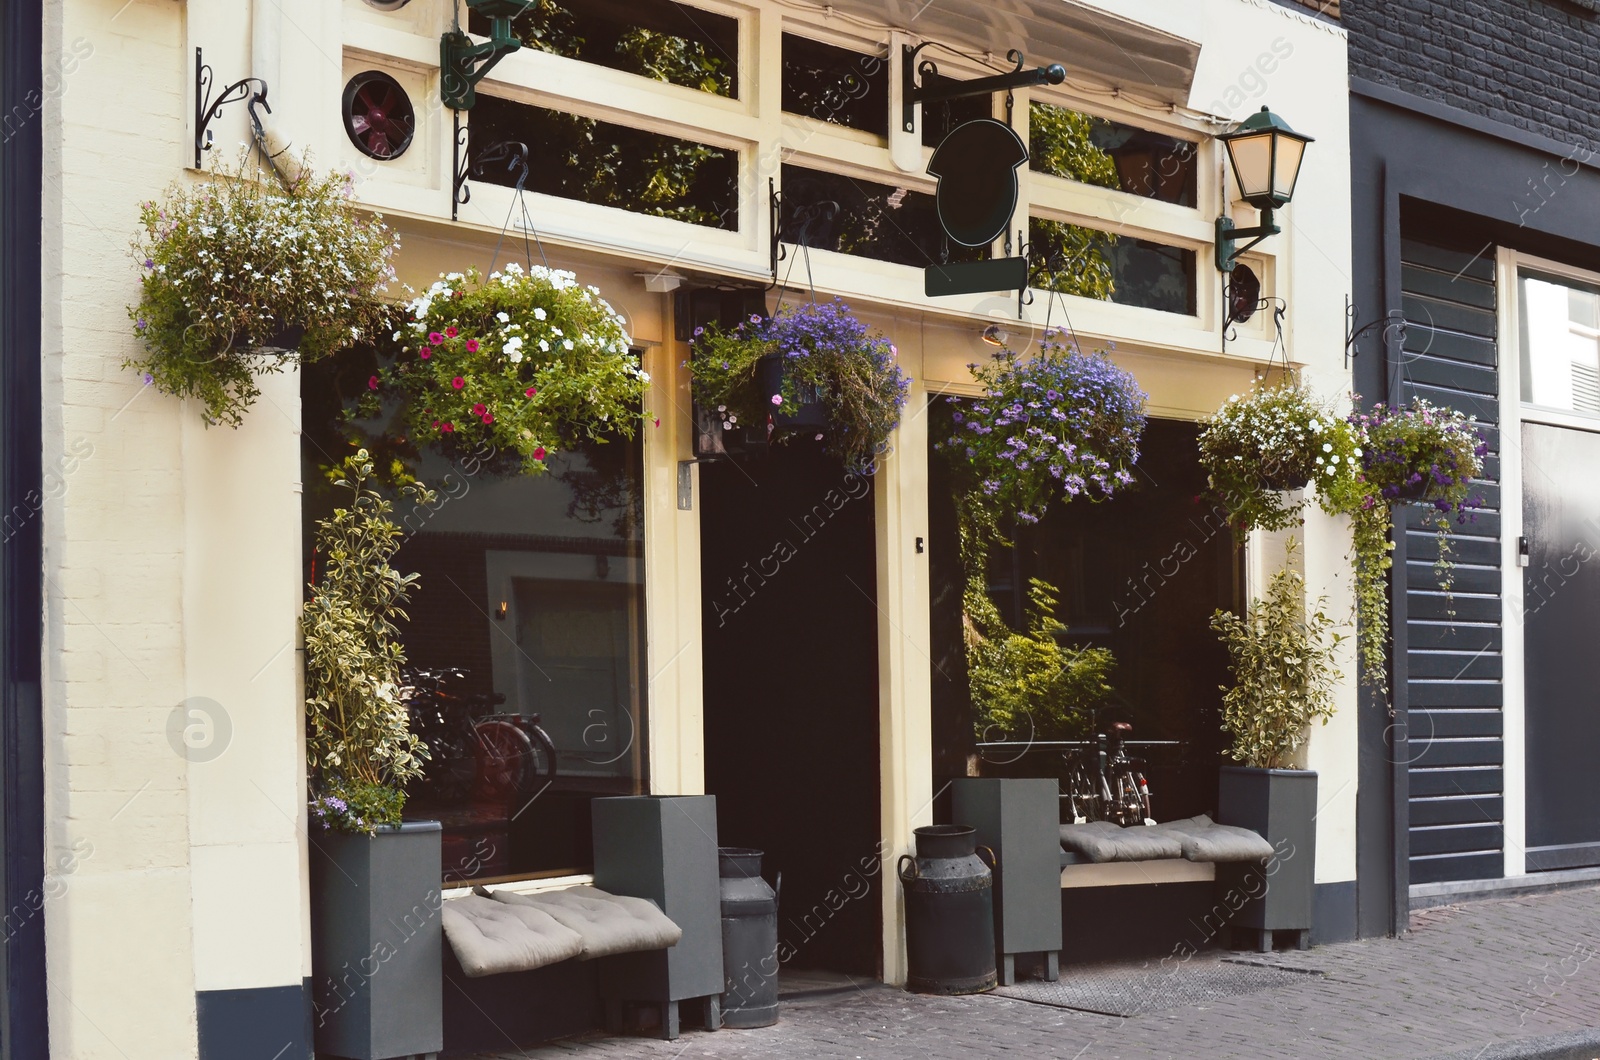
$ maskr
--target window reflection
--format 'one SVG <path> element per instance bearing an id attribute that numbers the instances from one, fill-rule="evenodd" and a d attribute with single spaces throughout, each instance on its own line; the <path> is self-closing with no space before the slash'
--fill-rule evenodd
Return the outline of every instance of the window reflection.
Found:
<path id="1" fill-rule="evenodd" d="M 782 108 L 785 112 L 868 132 L 884 138 L 888 135 L 889 101 L 888 92 L 889 64 L 884 58 L 830 45 L 786 32 L 782 37 L 783 59 Z"/>
<path id="2" fill-rule="evenodd" d="M 1034 217 L 1029 224 L 1030 285 L 1039 289 L 1186 315 L 1195 315 L 1196 256 L 1194 251 L 1063 222 Z"/>
<path id="3" fill-rule="evenodd" d="M 399 571 L 421 575 L 400 628 L 409 668 L 406 692 L 413 726 L 432 754 L 423 779 L 409 787 L 406 818 L 438 820 L 445 826 L 441 875 L 448 881 L 584 871 L 592 864 L 587 803 L 596 795 L 640 793 L 644 782 L 645 646 L 641 442 L 618 439 L 551 455 L 548 474 L 526 477 L 492 451 L 439 452 L 412 447 L 397 433 L 397 404 L 375 420 L 339 423 L 339 388 L 350 389 L 377 362 L 353 350 L 351 355 L 305 367 L 306 530 L 337 503 L 322 471 L 359 444 L 379 454 L 391 479 L 413 475 L 438 492 L 432 507 L 405 503 L 394 513 L 406 536 L 394 562 Z"/>
<path id="4" fill-rule="evenodd" d="M 1523 403 L 1556 410 L 1600 416 L 1600 293 L 1590 287 L 1524 274 L 1519 277 L 1522 339 L 1521 386 Z"/>
<path id="5" fill-rule="evenodd" d="M 1197 148 L 1194 143 L 1046 103 L 1035 102 L 1030 105 L 1030 168 L 1034 171 L 1100 187 L 1114 188 L 1133 194 L 1185 206 L 1195 206 Z"/>

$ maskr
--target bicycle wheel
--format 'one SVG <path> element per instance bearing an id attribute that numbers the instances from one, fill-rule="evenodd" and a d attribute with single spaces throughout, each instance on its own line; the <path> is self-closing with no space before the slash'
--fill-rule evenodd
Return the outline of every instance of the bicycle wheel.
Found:
<path id="1" fill-rule="evenodd" d="M 477 770 L 472 793 L 475 800 L 495 802 L 509 802 L 525 789 L 527 773 L 531 766 L 534 750 L 528 735 L 513 723 L 496 719 L 485 719 L 475 725 Z"/>
<path id="2" fill-rule="evenodd" d="M 531 787 L 539 788 L 555 780 L 557 769 L 557 753 L 551 737 L 536 721 L 529 728 L 528 734 L 531 739 L 532 758 L 527 779 Z"/>
<path id="3" fill-rule="evenodd" d="M 1065 779 L 1066 793 L 1075 822 L 1096 820 L 1096 800 L 1094 787 L 1079 757 L 1074 755 L 1069 757 L 1067 773 Z"/>

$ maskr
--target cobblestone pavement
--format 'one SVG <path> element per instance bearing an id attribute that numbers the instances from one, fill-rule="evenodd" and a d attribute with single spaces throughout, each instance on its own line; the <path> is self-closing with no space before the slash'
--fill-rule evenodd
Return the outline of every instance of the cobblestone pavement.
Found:
<path id="1" fill-rule="evenodd" d="M 1321 973 L 1284 987 L 1123 1019 L 987 995 L 952 998 L 919 997 L 873 983 L 845 993 L 786 1000 L 780 1024 L 763 1030 L 686 1031 L 675 1043 L 643 1038 L 587 1037 L 477 1060 L 606 1060 L 623 1057 L 835 1060 L 942 1060 L 1004 1056 L 1098 1060 L 1168 1057 L 1301 1057 L 1404 1058 L 1498 1053 L 1491 1045 L 1600 1027 L 1600 959 L 1600 908 L 1600 888 L 1479 902 L 1418 912 L 1407 936 L 1262 955 L 1234 954 L 1229 958 Z M 1183 976 L 1185 969 L 1171 961 L 1165 970 L 1152 962 L 1146 971 Z M 1192 962 L 1220 960 L 1222 955 L 1202 954 Z"/>

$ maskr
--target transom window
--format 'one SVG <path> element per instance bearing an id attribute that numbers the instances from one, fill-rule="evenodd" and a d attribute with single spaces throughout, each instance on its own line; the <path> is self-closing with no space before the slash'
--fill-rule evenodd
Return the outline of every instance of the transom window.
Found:
<path id="1" fill-rule="evenodd" d="M 1525 272 L 1519 274 L 1521 348 L 1521 396 L 1523 403 L 1555 411 L 1600 417 L 1600 288 Z"/>

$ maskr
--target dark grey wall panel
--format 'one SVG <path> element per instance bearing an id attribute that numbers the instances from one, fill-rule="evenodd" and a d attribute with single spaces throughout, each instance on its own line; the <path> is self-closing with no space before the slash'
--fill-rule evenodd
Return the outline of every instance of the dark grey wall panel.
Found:
<path id="1" fill-rule="evenodd" d="M 1395 681 L 1404 681 L 1408 714 L 1408 844 L 1412 882 L 1468 879 L 1501 874 L 1502 799 L 1472 797 L 1452 785 L 1462 766 L 1497 768 L 1503 761 L 1501 622 L 1503 581 L 1500 566 L 1498 460 L 1490 460 L 1477 492 L 1486 511 L 1484 518 L 1452 526 L 1449 552 L 1454 564 L 1452 598 L 1441 593 L 1434 565 L 1440 551 L 1437 533 L 1414 507 L 1397 514 L 1397 529 L 1404 526 L 1405 648 Z M 1408 334 L 1388 390 L 1399 400 L 1420 398 L 1471 413 L 1490 426 L 1482 434 L 1493 451 L 1498 449 L 1497 317 L 1492 244 L 1448 240 L 1402 216 L 1399 278 Z"/>

